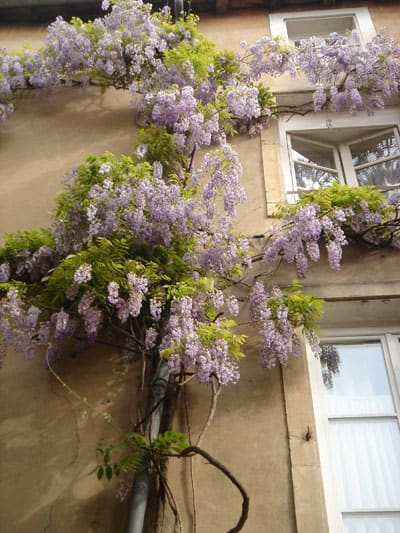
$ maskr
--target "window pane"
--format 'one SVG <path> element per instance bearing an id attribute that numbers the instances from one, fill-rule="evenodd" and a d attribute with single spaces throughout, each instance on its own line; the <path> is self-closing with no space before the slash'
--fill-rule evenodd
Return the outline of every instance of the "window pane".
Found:
<path id="1" fill-rule="evenodd" d="M 400 509 L 400 432 L 397 420 L 393 419 L 353 419 L 347 420 L 330 420 L 331 438 L 342 509 Z"/>
<path id="2" fill-rule="evenodd" d="M 325 385 L 325 399 L 328 416 L 372 414 L 386 414 L 395 412 L 387 375 L 383 352 L 380 342 L 373 342 L 360 344 L 339 344 L 335 345 L 339 358 L 339 372 L 332 375 L 332 385 Z"/>
<path id="3" fill-rule="evenodd" d="M 400 512 L 398 513 L 367 513 L 350 515 L 344 514 L 343 518 L 344 520 L 344 527 L 345 533 L 400 533 Z"/>
<path id="4" fill-rule="evenodd" d="M 334 152 L 332 148 L 304 140 L 293 136 L 291 140 L 292 148 L 292 154 L 294 161 L 304 162 L 324 167 L 331 170 L 336 170 L 336 166 L 334 156 Z"/>
<path id="5" fill-rule="evenodd" d="M 306 189 L 317 189 L 331 185 L 335 181 L 337 181 L 337 175 L 323 170 L 301 165 L 298 163 L 294 165 L 296 178 L 296 182 L 298 187 Z"/>
<path id="6" fill-rule="evenodd" d="M 286 20 L 286 24 L 289 40 L 296 41 L 314 36 L 326 38 L 333 32 L 343 35 L 352 31 L 355 27 L 354 17 L 352 14 L 347 16 L 312 17 L 308 18 L 304 17 Z"/>
<path id="7" fill-rule="evenodd" d="M 373 185 L 380 187 L 390 186 L 400 184 L 400 157 L 395 159 L 376 164 L 356 171 L 357 178 L 359 185 Z"/>
<path id="8" fill-rule="evenodd" d="M 398 143 L 394 131 L 386 132 L 369 139 L 365 139 L 359 142 L 350 145 L 350 148 L 354 166 L 356 166 L 368 163 L 373 163 L 387 157 L 395 156 L 396 154 L 400 154 Z"/>

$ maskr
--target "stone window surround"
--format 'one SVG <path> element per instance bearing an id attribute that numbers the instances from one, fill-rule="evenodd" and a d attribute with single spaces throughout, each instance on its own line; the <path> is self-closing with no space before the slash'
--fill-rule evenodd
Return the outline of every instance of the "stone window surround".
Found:
<path id="1" fill-rule="evenodd" d="M 366 45 L 364 44 L 369 41 L 374 37 L 376 33 L 369 11 L 367 7 L 359 7 L 357 8 L 329 9 L 330 10 L 316 10 L 293 12 L 274 13 L 269 15 L 270 31 L 272 37 L 282 36 L 286 41 L 290 42 L 291 40 L 288 34 L 286 22 L 289 20 L 294 20 L 316 18 L 330 18 L 334 19 L 337 17 L 350 16 L 354 17 L 355 26 L 359 33 L 361 47 Z"/>

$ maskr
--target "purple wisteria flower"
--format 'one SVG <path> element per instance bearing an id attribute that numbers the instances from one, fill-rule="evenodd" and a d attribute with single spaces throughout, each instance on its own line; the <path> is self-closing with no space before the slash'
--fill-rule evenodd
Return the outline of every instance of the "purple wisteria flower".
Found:
<path id="1" fill-rule="evenodd" d="M 5 262 L 0 265 L 0 283 L 5 283 L 9 281 L 10 277 L 10 273 L 11 271 L 9 263 Z"/>
<path id="2" fill-rule="evenodd" d="M 87 282 L 91 280 L 92 274 L 92 265 L 88 264 L 84 264 L 80 265 L 77 269 L 74 274 L 73 280 L 75 284 L 80 285 Z"/>

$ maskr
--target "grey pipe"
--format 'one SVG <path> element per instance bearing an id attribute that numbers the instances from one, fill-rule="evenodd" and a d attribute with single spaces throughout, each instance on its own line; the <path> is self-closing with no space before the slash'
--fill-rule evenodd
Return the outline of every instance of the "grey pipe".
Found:
<path id="1" fill-rule="evenodd" d="M 182 0 L 174 0 L 173 7 L 173 13 L 175 21 L 176 21 L 181 17 L 184 15 L 184 1 Z"/>
<path id="2" fill-rule="evenodd" d="M 143 533 L 143 530 L 150 485 L 151 473 L 151 468 L 147 468 L 136 473 L 132 488 L 129 512 L 125 533 Z M 150 398 L 147 412 L 151 412 L 158 403 L 158 407 L 154 411 L 149 421 L 146 425 L 146 437 L 152 440 L 158 437 L 162 417 L 164 409 L 164 403 L 161 399 L 165 396 L 166 390 L 166 385 L 169 379 L 169 371 L 167 362 L 163 360 L 160 365 L 155 381 L 152 388 L 153 392 Z"/>

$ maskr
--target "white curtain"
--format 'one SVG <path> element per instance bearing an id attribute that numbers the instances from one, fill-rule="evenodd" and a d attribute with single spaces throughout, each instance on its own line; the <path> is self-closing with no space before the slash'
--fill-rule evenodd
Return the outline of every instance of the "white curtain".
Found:
<path id="1" fill-rule="evenodd" d="M 343 515 L 345 533 L 400 533 L 400 513 L 364 513 L 361 515 L 357 514 L 353 515 Z"/>
<path id="2" fill-rule="evenodd" d="M 337 471 L 342 509 L 400 509 L 400 431 L 396 420 L 385 419 L 353 420 L 331 420 L 330 425 L 331 430 L 332 448 Z"/>

